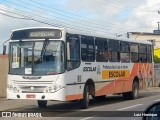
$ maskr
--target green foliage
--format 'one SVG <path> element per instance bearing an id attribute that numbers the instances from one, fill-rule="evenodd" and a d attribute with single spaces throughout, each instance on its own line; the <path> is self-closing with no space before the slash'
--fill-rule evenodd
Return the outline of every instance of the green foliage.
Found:
<path id="1" fill-rule="evenodd" d="M 160 58 L 158 56 L 154 55 L 154 62 L 156 63 L 160 63 Z"/>

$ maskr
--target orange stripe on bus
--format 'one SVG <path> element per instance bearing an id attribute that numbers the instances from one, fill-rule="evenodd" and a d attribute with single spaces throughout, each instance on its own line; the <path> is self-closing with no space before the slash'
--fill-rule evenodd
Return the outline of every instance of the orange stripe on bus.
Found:
<path id="1" fill-rule="evenodd" d="M 67 98 L 65 99 L 69 101 L 72 100 L 78 100 L 83 98 L 83 94 L 77 94 L 73 95 L 68 95 L 64 98 Z"/>

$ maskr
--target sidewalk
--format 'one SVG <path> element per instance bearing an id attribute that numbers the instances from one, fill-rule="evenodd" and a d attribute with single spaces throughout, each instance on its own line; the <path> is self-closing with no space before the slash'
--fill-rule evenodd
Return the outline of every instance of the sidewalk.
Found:
<path id="1" fill-rule="evenodd" d="M 160 92 L 160 87 L 150 87 L 144 90 L 140 90 L 140 93 L 147 92 L 154 92 L 152 91 L 156 92 Z"/>

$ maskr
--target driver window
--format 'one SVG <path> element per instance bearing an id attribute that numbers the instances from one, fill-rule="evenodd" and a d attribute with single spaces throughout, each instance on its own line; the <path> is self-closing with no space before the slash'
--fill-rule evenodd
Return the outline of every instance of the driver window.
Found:
<path id="1" fill-rule="evenodd" d="M 76 68 L 79 67 L 80 61 L 80 45 L 79 36 L 77 35 L 68 34 L 67 39 L 67 70 L 71 70 Z"/>

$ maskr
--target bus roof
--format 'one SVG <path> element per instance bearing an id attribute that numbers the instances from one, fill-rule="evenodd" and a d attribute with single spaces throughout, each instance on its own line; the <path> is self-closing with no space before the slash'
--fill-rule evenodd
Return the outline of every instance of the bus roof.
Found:
<path id="1" fill-rule="evenodd" d="M 16 29 L 12 30 L 12 32 L 21 30 L 34 29 L 44 29 L 42 28 L 47 29 L 63 29 L 65 28 L 53 27 L 26 27 L 28 28 L 24 28 Z"/>
<path id="2" fill-rule="evenodd" d="M 16 29 L 12 30 L 12 32 L 21 30 L 34 29 L 44 29 L 42 28 L 47 29 L 56 29 L 67 30 L 65 31 L 71 34 L 75 34 L 80 35 L 90 36 L 104 38 L 118 40 L 136 43 L 149 44 L 151 45 L 152 43 L 150 41 L 144 40 L 137 40 L 129 38 L 119 37 L 110 36 L 106 33 L 97 33 L 81 31 L 69 29 L 57 27 L 27 27 L 29 28 L 24 28 Z"/>
<path id="3" fill-rule="evenodd" d="M 72 34 L 76 34 L 90 36 L 104 38 L 118 40 L 130 42 L 136 43 L 149 44 L 150 44 L 151 46 L 152 42 L 148 40 L 138 40 L 129 38 L 121 37 L 116 37 L 107 35 L 107 33 L 105 34 L 106 33 L 101 34 L 103 33 L 94 33 L 84 32 L 80 31 L 80 32 L 68 29 L 67 28 L 67 32 Z"/>

